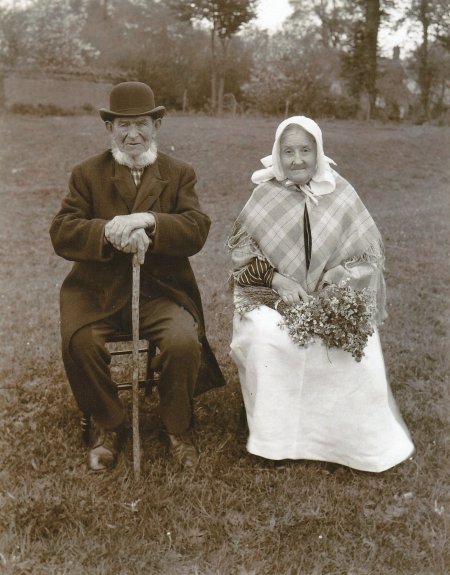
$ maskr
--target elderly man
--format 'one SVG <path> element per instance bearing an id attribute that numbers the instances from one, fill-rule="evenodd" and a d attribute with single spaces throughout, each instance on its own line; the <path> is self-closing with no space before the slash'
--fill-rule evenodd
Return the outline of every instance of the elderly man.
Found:
<path id="1" fill-rule="evenodd" d="M 208 234 L 211 220 L 201 211 L 195 190 L 196 176 L 191 166 L 157 151 L 155 137 L 165 113 L 164 106 L 156 106 L 151 88 L 141 82 L 125 82 L 115 86 L 110 93 L 110 109 L 101 109 L 100 114 L 111 136 L 111 149 L 76 166 L 71 175 L 68 193 L 51 225 L 50 234 L 56 254 L 75 262 L 61 289 L 61 323 L 63 359 L 68 379 L 80 410 L 93 414 L 97 432 L 90 448 L 88 461 L 91 469 L 100 471 L 113 467 L 117 459 L 125 417 L 125 412 L 110 374 L 110 356 L 104 344 L 108 336 L 118 331 L 131 330 L 131 259 L 135 253 L 142 265 L 139 319 L 141 336 L 155 343 L 159 350 L 159 412 L 173 454 L 184 468 L 195 466 L 198 456 L 190 431 L 192 420 L 192 401 L 195 394 L 224 383 L 220 369 L 206 339 L 200 294 L 188 258 L 202 249 Z"/>

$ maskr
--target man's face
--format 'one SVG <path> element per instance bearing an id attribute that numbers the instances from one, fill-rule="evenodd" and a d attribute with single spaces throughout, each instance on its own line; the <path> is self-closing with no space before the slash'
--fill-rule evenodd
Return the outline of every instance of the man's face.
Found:
<path id="1" fill-rule="evenodd" d="M 113 140 L 120 151 L 127 154 L 132 157 L 138 156 L 148 150 L 156 132 L 160 124 L 160 119 L 154 120 L 149 116 L 143 116 L 139 117 L 129 117 L 115 118 L 113 122 L 106 122 L 107 129 L 111 132 Z"/>
<path id="2" fill-rule="evenodd" d="M 285 176 L 290 180 L 299 185 L 307 184 L 316 171 L 317 151 L 317 147 L 314 137 L 304 130 L 299 126 L 288 126 L 282 135 L 280 142 L 280 154 L 281 162 Z"/>

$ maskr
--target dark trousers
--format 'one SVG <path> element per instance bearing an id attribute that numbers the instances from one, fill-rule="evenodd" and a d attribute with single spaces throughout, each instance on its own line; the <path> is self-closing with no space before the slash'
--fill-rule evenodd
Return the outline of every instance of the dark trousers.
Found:
<path id="1" fill-rule="evenodd" d="M 149 340 L 157 346 L 160 352 L 158 367 L 160 373 L 159 390 L 160 402 L 159 409 L 162 422 L 167 432 L 173 434 L 180 434 L 189 429 L 192 418 L 192 398 L 200 367 L 201 347 L 198 337 L 197 326 L 192 316 L 186 310 L 167 298 L 161 297 L 150 299 L 141 296 L 140 309 L 140 338 Z M 97 423 L 106 429 L 114 429 L 124 422 L 125 413 L 115 385 L 111 378 L 110 369 L 111 356 L 106 347 L 105 342 L 108 335 L 120 331 L 131 331 L 131 303 L 114 315 L 104 320 L 87 325 L 76 332 L 70 342 L 70 353 L 72 364 L 76 364 L 76 370 L 67 370 L 73 393 L 81 410 L 92 414 Z"/>

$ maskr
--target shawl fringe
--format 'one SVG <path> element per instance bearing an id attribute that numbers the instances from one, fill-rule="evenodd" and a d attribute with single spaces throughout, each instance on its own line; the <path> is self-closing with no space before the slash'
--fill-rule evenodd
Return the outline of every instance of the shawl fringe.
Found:
<path id="1" fill-rule="evenodd" d="M 255 240 L 248 234 L 244 228 L 240 227 L 238 220 L 234 225 L 227 240 L 227 247 L 232 254 L 233 266 L 232 275 L 238 280 L 240 276 L 244 271 L 242 268 L 246 266 L 252 259 L 256 257 L 261 260 L 265 260 L 269 261 L 267 257 L 265 257 Z"/>
<path id="2" fill-rule="evenodd" d="M 377 269 L 384 270 L 385 256 L 384 248 L 382 240 L 370 245 L 366 248 L 365 252 L 359 255 L 350 258 L 345 260 L 344 267 L 347 269 L 352 266 L 361 263 L 367 263 L 373 266 Z"/>

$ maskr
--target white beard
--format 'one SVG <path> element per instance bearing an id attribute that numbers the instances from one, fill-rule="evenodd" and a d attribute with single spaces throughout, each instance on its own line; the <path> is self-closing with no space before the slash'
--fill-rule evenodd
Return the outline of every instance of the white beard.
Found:
<path id="1" fill-rule="evenodd" d="M 117 145 L 113 140 L 111 148 L 112 154 L 114 158 L 119 164 L 124 165 L 130 168 L 144 168 L 152 164 L 156 161 L 157 157 L 157 147 L 156 142 L 152 139 L 149 149 L 141 154 L 135 157 L 133 157 L 119 150 Z"/>

